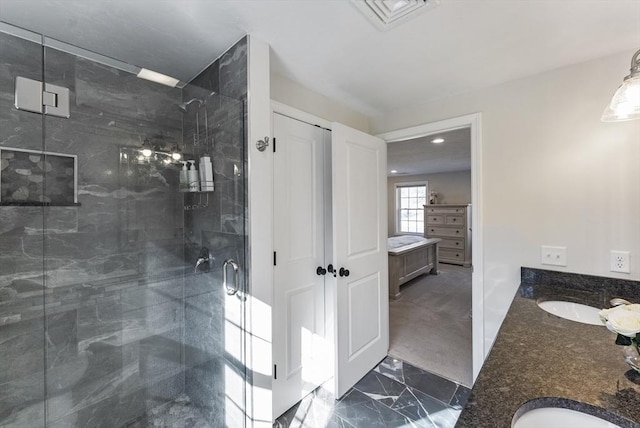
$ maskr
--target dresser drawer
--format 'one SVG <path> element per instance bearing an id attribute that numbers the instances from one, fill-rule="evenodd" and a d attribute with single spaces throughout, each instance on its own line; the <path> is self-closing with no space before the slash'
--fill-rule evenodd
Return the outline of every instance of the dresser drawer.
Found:
<path id="1" fill-rule="evenodd" d="M 446 215 L 445 220 L 445 224 L 450 225 L 464 225 L 465 219 L 463 216 L 451 215 Z"/>
<path id="2" fill-rule="evenodd" d="M 464 239 L 455 239 L 443 238 L 439 245 L 440 248 L 452 249 L 461 251 L 464 250 L 465 246 Z"/>
<path id="3" fill-rule="evenodd" d="M 465 209 L 461 207 L 456 208 L 454 207 L 448 207 L 444 206 L 440 207 L 436 206 L 426 206 L 426 212 L 429 214 L 463 214 L 465 211 Z"/>
<path id="4" fill-rule="evenodd" d="M 464 231 L 462 228 L 444 227 L 439 227 L 433 226 L 435 227 L 427 227 L 427 236 L 434 236 L 457 237 L 464 237 Z"/>
<path id="5" fill-rule="evenodd" d="M 427 224 L 445 224 L 445 216 L 443 215 L 427 215 Z"/>
<path id="6" fill-rule="evenodd" d="M 439 251 L 439 257 L 441 261 L 455 261 L 461 263 L 463 263 L 465 259 L 463 251 L 458 251 L 450 249 L 441 248 Z"/>

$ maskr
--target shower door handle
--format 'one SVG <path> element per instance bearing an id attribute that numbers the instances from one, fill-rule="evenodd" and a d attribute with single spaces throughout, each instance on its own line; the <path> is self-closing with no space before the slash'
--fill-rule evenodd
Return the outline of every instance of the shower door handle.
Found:
<path id="1" fill-rule="evenodd" d="M 234 295 L 238 292 L 239 288 L 239 267 L 237 263 L 231 259 L 227 259 L 223 264 L 223 286 L 225 290 L 228 295 Z M 233 282 L 232 286 L 229 286 L 227 278 L 227 269 L 229 265 L 233 268 Z"/>

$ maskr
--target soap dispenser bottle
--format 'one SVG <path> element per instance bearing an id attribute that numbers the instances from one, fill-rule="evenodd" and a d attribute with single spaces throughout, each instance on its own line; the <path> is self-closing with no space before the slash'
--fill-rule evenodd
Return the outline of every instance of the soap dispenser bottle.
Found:
<path id="1" fill-rule="evenodd" d="M 188 176 L 189 192 L 196 192 L 200 190 L 198 174 L 195 164 L 195 160 L 188 160 L 189 163 Z"/>
<path id="2" fill-rule="evenodd" d="M 181 192 L 185 192 L 189 191 L 189 179 L 188 174 L 187 161 L 180 161 L 182 164 L 182 168 L 179 175 L 179 189 Z"/>
<path id="3" fill-rule="evenodd" d="M 202 191 L 214 191 L 214 183 L 213 170 L 210 156 L 207 153 L 200 158 L 199 172 L 200 174 L 200 185 Z"/>

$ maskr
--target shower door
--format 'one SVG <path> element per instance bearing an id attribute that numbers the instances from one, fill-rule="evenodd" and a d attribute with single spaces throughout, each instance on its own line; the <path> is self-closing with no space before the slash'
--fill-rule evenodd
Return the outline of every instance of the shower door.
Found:
<path id="1" fill-rule="evenodd" d="M 2 157 L 0 213 L 0 427 L 139 427 L 152 426 L 243 427 L 245 422 L 244 290 L 246 185 L 243 99 L 220 94 L 194 82 L 177 89 L 136 78 L 137 67 L 2 23 L 0 33 L 0 153 Z M 50 109 L 42 114 L 14 106 L 17 77 L 43 83 L 44 104 L 56 87 L 68 89 L 69 107 L 68 118 Z M 215 191 L 182 192 L 180 186 L 181 159 L 200 159 L 206 153 L 213 159 Z M 182 112 L 179 106 L 197 95 L 204 101 L 197 111 L 194 104 Z M 238 287 L 239 293 L 228 294 L 222 282 L 226 275 L 228 288 Z M 54 95 L 53 102 L 59 104 L 65 95 Z"/>

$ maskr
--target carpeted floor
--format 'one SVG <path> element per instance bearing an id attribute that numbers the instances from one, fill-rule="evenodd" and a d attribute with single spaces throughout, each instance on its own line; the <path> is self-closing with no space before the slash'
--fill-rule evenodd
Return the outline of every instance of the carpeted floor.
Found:
<path id="1" fill-rule="evenodd" d="M 472 387 L 472 338 L 471 315 L 472 302 L 471 293 L 471 269 L 453 265 L 439 264 L 439 275 L 422 275 L 401 287 L 401 298 L 395 301 L 390 300 L 390 355 L 469 387 Z"/>

